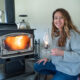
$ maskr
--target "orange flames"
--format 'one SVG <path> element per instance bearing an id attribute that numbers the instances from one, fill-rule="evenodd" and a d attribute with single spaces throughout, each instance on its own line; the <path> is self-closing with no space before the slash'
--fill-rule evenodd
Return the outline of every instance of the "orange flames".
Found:
<path id="1" fill-rule="evenodd" d="M 25 49 L 30 47 L 30 38 L 26 35 L 18 35 L 16 36 L 8 36 L 5 41 L 4 41 L 6 46 L 11 50 L 20 50 Z"/>

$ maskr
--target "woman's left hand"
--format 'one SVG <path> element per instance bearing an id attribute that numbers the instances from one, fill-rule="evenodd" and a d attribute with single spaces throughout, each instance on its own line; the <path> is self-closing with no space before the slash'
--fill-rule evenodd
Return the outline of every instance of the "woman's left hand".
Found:
<path id="1" fill-rule="evenodd" d="M 51 55 L 56 56 L 64 56 L 64 51 L 60 49 L 56 48 L 55 48 L 51 50 Z"/>

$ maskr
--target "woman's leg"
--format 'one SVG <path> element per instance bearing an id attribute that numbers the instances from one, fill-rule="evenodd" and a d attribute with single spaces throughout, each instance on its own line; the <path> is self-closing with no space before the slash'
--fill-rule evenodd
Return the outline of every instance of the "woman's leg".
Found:
<path id="1" fill-rule="evenodd" d="M 60 72 L 57 71 L 53 78 L 50 80 L 77 80 L 78 76 L 71 76 L 64 73 Z"/>
<path id="2" fill-rule="evenodd" d="M 34 70 L 42 74 L 54 74 L 56 70 L 55 66 L 50 62 L 48 62 L 44 65 L 42 61 L 39 65 L 39 63 L 35 63 L 34 66 Z"/>

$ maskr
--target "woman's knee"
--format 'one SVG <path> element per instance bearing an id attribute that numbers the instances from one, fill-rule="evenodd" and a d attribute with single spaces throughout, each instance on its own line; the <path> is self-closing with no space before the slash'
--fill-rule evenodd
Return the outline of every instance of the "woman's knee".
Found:
<path id="1" fill-rule="evenodd" d="M 39 65 L 39 63 L 34 63 L 34 70 L 38 72 L 40 72 L 40 70 L 42 70 L 44 66 L 42 61 Z"/>
<path id="2" fill-rule="evenodd" d="M 39 70 L 39 64 L 38 63 L 34 63 L 34 70 L 38 72 Z"/>

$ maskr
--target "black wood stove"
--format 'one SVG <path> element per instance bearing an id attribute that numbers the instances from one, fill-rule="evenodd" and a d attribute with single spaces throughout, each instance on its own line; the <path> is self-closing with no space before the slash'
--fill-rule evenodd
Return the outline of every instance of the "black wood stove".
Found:
<path id="1" fill-rule="evenodd" d="M 9 77 L 20 73 L 24 73 L 25 71 L 25 58 L 33 58 L 34 56 L 34 29 L 24 30 L 17 30 L 17 28 L 16 24 L 5 24 L 7 23 L 3 24 L 4 23 L 0 24 L 0 64 L 4 64 L 4 71 L 3 71 L 5 76 L 3 77 Z M 22 40 L 22 44 L 21 42 Z"/>

